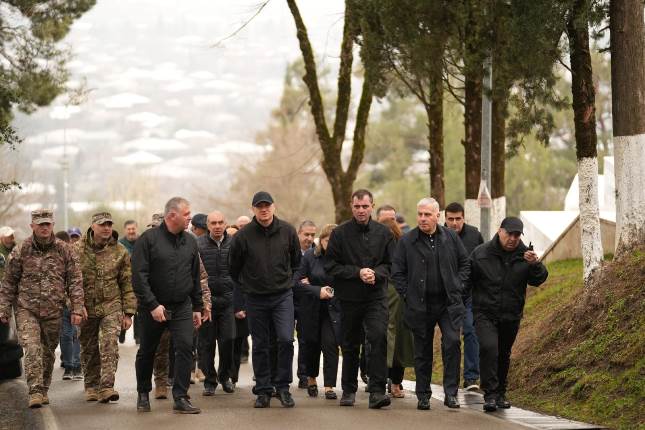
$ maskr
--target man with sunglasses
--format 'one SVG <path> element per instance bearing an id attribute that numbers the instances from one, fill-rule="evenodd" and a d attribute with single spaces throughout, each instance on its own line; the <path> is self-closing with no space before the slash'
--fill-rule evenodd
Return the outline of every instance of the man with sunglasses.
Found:
<path id="1" fill-rule="evenodd" d="M 523 222 L 517 217 L 508 217 L 503 220 L 497 233 L 491 240 L 477 247 L 470 256 L 471 269 L 469 282 L 472 294 L 474 322 L 480 349 L 480 376 L 485 402 L 483 407 L 486 412 L 492 412 L 500 408 L 507 409 L 512 405 L 505 398 L 511 350 L 518 331 L 523 312 L 527 284 L 533 286 L 540 286 L 548 277 L 547 269 L 538 259 L 537 254 L 519 239 L 523 232 Z"/>

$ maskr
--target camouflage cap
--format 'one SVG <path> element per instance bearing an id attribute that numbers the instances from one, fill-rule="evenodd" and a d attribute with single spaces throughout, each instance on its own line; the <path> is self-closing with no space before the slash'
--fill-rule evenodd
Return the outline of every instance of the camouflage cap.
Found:
<path id="1" fill-rule="evenodd" d="M 31 211 L 31 221 L 33 224 L 54 223 L 54 215 L 52 210 L 46 209 L 42 209 L 38 210 Z"/>
<path id="2" fill-rule="evenodd" d="M 108 212 L 99 212 L 101 213 L 97 213 L 92 216 L 92 224 L 98 224 L 100 225 L 109 222 L 113 223 L 112 217 L 110 213 Z"/>
<path id="3" fill-rule="evenodd" d="M 156 213 L 152 215 L 152 219 L 150 223 L 146 226 L 149 227 L 156 227 L 160 225 L 163 220 L 163 214 L 161 213 Z"/>

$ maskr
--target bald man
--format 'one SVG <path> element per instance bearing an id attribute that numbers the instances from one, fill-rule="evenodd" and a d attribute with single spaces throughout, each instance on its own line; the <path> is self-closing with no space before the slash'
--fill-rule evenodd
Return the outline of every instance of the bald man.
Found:
<path id="1" fill-rule="evenodd" d="M 252 221 L 251 220 L 248 216 L 242 215 L 243 216 L 239 216 L 236 221 L 236 225 L 241 229 L 246 225 L 250 223 Z"/>
<path id="2" fill-rule="evenodd" d="M 200 255 L 208 276 L 208 285 L 211 292 L 212 308 L 212 320 L 204 322 L 199 331 L 199 367 L 205 376 L 203 396 L 213 396 L 218 383 L 222 385 L 223 390 L 227 393 L 234 393 L 234 386 L 230 379 L 233 356 L 233 342 L 235 334 L 235 319 L 233 309 L 233 292 L 234 284 L 229 272 L 228 255 L 232 238 L 226 232 L 226 219 L 220 211 L 214 211 L 207 215 L 207 223 L 208 233 L 197 239 Z M 218 371 L 215 370 L 214 361 L 217 344 L 219 347 L 219 358 Z"/>

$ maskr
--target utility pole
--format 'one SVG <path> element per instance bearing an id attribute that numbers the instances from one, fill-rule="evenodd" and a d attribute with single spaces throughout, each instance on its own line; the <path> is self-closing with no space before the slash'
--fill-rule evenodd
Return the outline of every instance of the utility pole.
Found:
<path id="1" fill-rule="evenodd" d="M 484 61 L 484 74 L 483 81 L 482 102 L 481 169 L 481 179 L 478 197 L 478 204 L 480 208 L 480 231 L 483 237 L 486 241 L 491 239 L 490 224 L 492 201 L 490 190 L 491 188 L 491 158 L 492 136 L 492 99 L 491 95 L 492 85 L 492 61 L 490 53 Z"/>

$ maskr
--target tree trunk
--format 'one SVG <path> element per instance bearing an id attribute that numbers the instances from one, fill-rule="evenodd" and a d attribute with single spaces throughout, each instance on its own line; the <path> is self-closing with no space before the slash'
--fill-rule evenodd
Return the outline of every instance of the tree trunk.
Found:
<path id="1" fill-rule="evenodd" d="M 297 36 L 305 67 L 305 74 L 303 78 L 310 96 L 309 103 L 322 153 L 321 165 L 331 187 L 335 208 L 336 224 L 351 218 L 350 199 L 354 182 L 363 159 L 365 148 L 365 135 L 373 94 L 368 78 L 364 78 L 360 101 L 357 109 L 350 162 L 346 170 L 343 170 L 341 159 L 342 151 L 346 136 L 346 128 L 349 118 L 349 110 L 351 103 L 351 88 L 354 38 L 358 30 L 348 1 L 345 6 L 343 37 L 341 43 L 340 62 L 337 85 L 338 87 L 335 117 L 332 135 L 326 121 L 324 105 L 318 82 L 316 64 L 313 51 L 304 22 L 300 14 L 296 0 L 286 0 L 297 30 Z"/>
<path id="2" fill-rule="evenodd" d="M 479 185 L 481 178 L 481 142 L 482 108 L 482 79 L 481 74 L 471 73 L 467 73 L 465 77 L 465 105 L 464 118 L 465 136 L 463 141 L 465 162 L 465 199 L 477 199 L 478 195 Z"/>
<path id="3" fill-rule="evenodd" d="M 437 62 L 436 68 L 431 71 L 430 79 L 429 104 L 425 106 L 428 119 L 429 161 L 430 191 L 430 195 L 437 200 L 441 209 L 445 207 L 444 161 L 443 140 L 443 93 L 442 70 L 441 62 Z"/>
<path id="4" fill-rule="evenodd" d="M 583 278 L 585 287 L 589 286 L 593 274 L 601 265 L 603 254 L 599 216 L 597 143 L 595 109 L 595 90 L 593 80 L 589 41 L 588 22 L 586 18 L 590 6 L 587 0 L 576 0 L 572 6 L 567 21 L 567 33 L 569 41 L 571 70 L 572 76 L 572 90 L 579 186 L 579 200 L 581 239 L 581 247 L 583 259 Z"/>
<path id="5" fill-rule="evenodd" d="M 505 149 L 505 123 L 507 114 L 508 92 L 502 97 L 493 99 L 492 108 L 492 137 L 491 160 L 491 195 L 493 199 L 505 196 L 505 162 L 506 158 Z"/>
<path id="6" fill-rule="evenodd" d="M 645 167 L 645 100 L 645 30 L 643 5 L 642 0 L 611 0 L 610 6 L 611 68 L 612 96 L 612 111 L 614 146 L 616 197 L 616 256 L 620 256 L 645 243 Z"/>

